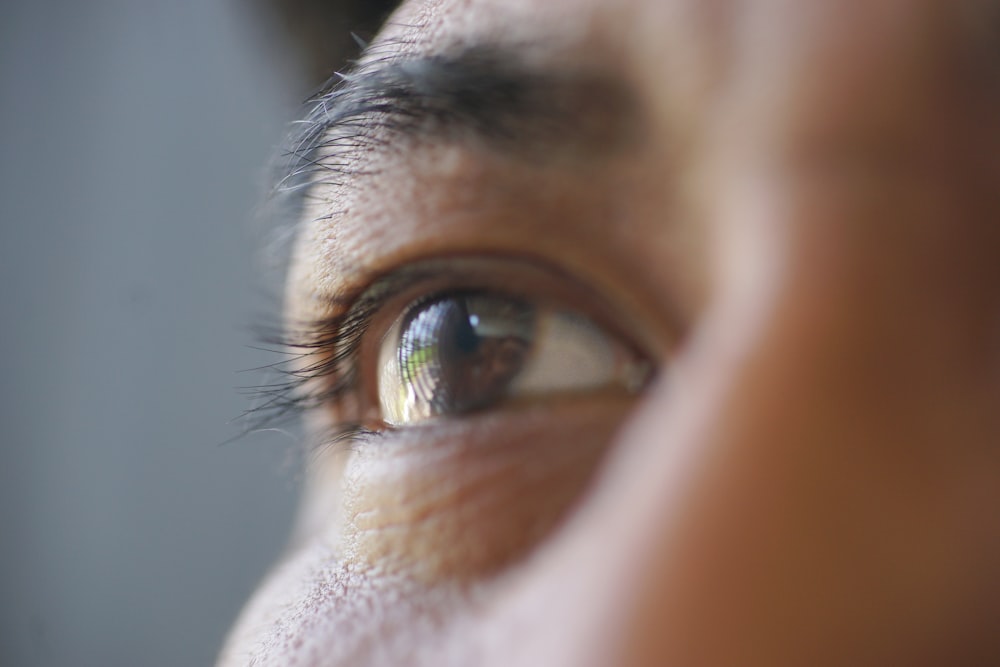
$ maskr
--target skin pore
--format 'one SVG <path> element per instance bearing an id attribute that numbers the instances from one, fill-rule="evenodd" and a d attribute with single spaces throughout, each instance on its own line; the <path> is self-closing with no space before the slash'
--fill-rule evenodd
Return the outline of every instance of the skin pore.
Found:
<path id="1" fill-rule="evenodd" d="M 343 365 L 339 338 L 310 348 L 337 371 L 309 378 L 298 389 L 319 397 L 304 415 L 315 439 L 298 529 L 287 553 L 245 608 L 220 657 L 220 665 L 762 665 L 1000 665 L 1000 278 L 1000 3 L 990 0 L 625 0 L 412 0 L 397 11 L 324 113 L 287 289 L 286 320 L 312 343 L 362 311 L 365 325 Z M 533 343 L 539 351 L 525 367 L 538 382 L 463 412 L 432 404 L 435 417 L 386 427 L 380 352 L 430 300 L 480 293 L 528 304 L 536 315 Z M 600 353 L 617 364 L 602 376 L 581 370 Z"/>

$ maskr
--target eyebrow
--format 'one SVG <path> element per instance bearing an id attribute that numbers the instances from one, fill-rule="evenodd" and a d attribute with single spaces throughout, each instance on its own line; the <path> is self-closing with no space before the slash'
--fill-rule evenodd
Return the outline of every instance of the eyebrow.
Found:
<path id="1" fill-rule="evenodd" d="M 340 183 L 357 174 L 357 157 L 373 147 L 400 146 L 399 139 L 456 142 L 523 159 L 550 161 L 564 157 L 587 159 L 613 152 L 631 143 L 637 127 L 637 106 L 629 89 L 621 80 L 607 74 L 570 66 L 545 67 L 525 60 L 517 49 L 480 46 L 434 55 L 372 58 L 337 79 L 311 99 L 311 106 L 287 154 L 289 159 L 279 184 L 282 189 L 299 190 L 319 181 Z"/>

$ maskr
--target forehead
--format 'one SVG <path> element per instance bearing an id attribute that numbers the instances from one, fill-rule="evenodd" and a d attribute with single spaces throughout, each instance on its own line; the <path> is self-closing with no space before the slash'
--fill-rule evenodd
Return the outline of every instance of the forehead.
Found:
<path id="1" fill-rule="evenodd" d="M 752 125 L 754 114 L 795 133 L 797 124 L 807 133 L 827 124 L 870 124 L 875 132 L 903 117 L 923 123 L 920 112 L 985 92 L 995 101 L 1000 84 L 1000 2 L 995 0 L 666 0 L 413 0 L 405 2 L 381 35 L 387 50 L 404 56 L 452 52 L 487 44 L 504 45 L 531 66 L 603 70 L 625 82 L 664 129 L 690 137 L 704 132 L 704 126 L 734 108 Z M 382 57 L 386 50 L 376 48 L 371 57 Z"/>
<path id="2" fill-rule="evenodd" d="M 684 65 L 701 71 L 710 62 L 719 67 L 732 64 L 733 57 L 751 49 L 774 58 L 792 49 L 819 53 L 833 51 L 847 61 L 876 54 L 893 58 L 914 57 L 936 45 L 959 41 L 986 42 L 995 64 L 1000 44 L 1000 3 L 995 0 L 744 0 L 522 0 L 410 0 L 404 3 L 385 29 L 384 36 L 400 42 L 403 49 L 416 52 L 461 47 L 482 42 L 507 42 L 552 58 L 611 60 L 617 64 L 646 62 L 668 67 Z"/>

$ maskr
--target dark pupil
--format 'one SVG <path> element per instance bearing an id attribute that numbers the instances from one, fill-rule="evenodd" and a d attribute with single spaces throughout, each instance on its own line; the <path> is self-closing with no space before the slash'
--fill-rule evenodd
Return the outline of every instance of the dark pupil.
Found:
<path id="1" fill-rule="evenodd" d="M 430 413 L 439 415 L 465 412 L 488 406 L 503 398 L 510 383 L 520 371 L 531 349 L 534 334 L 535 312 L 530 305 L 512 298 L 480 293 L 469 293 L 441 297 L 416 308 L 403 326 L 399 349 L 399 361 L 402 380 L 409 386 L 417 402 L 430 407 Z"/>

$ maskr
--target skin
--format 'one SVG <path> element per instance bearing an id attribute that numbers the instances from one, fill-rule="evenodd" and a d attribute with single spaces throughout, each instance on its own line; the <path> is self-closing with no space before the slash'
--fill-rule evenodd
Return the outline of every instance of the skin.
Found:
<path id="1" fill-rule="evenodd" d="M 219 660 L 224 665 L 986 665 L 1000 662 L 1000 275 L 1000 3 L 921 0 L 624 0 L 424 0 L 405 3 L 378 39 L 390 49 L 417 55 L 489 40 L 514 40 L 539 67 L 576 66 L 617 77 L 633 92 L 640 139 L 613 153 L 576 160 L 531 160 L 456 141 L 404 141 L 359 156 L 370 175 L 317 187 L 304 219 L 287 291 L 290 321 L 322 317 L 332 296 L 371 275 L 429 256 L 529 256 L 589 286 L 571 299 L 601 293 L 623 327 L 665 370 L 636 398 L 604 392 L 526 402 L 407 429 L 353 448 L 325 448 L 310 468 L 299 528 L 288 553 L 245 608 Z M 549 300 L 566 296 L 557 280 L 526 281 Z M 309 415 L 315 428 L 338 419 L 339 405 Z"/>

